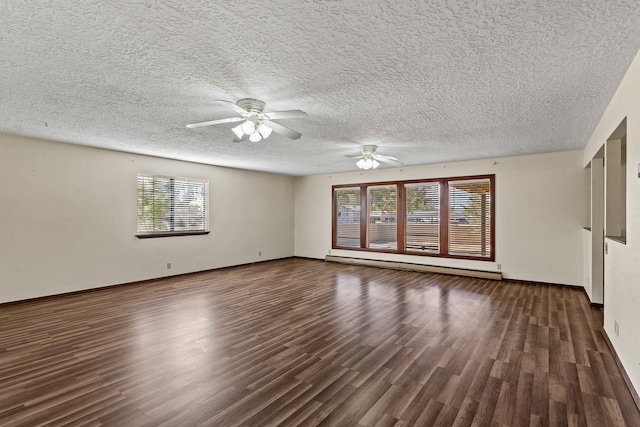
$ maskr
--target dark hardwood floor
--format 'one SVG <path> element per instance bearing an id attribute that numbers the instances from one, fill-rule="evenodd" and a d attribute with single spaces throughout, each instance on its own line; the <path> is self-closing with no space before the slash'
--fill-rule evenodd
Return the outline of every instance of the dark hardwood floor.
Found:
<path id="1" fill-rule="evenodd" d="M 304 259 L 288 259 L 0 306 L 0 426 L 72 425 L 105 426 L 279 425 L 400 426 L 461 425 L 524 426 L 640 426 L 640 415 L 601 333 L 602 311 L 591 307 L 580 289 L 507 281 L 495 281 L 336 264 Z"/>

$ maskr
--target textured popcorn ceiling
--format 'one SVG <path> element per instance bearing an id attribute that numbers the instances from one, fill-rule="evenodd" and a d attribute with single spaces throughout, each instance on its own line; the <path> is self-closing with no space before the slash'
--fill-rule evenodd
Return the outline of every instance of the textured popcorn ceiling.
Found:
<path id="1" fill-rule="evenodd" d="M 0 132 L 226 166 L 301 175 L 356 170 L 354 163 L 343 155 L 358 153 L 362 144 L 377 144 L 381 154 L 394 155 L 407 165 L 577 149 L 583 148 L 640 45 L 640 2 L 636 0 L 519 0 L 307 1 L 295 0 L 195 1 L 0 0 Z M 304 135 L 296 142 L 275 134 L 263 142 L 232 143 L 232 131 L 221 127 L 186 129 L 184 124 L 234 116 L 233 112 L 213 101 L 217 99 L 233 101 L 248 96 L 266 101 L 266 111 L 302 109 L 309 117 L 279 121 Z"/>

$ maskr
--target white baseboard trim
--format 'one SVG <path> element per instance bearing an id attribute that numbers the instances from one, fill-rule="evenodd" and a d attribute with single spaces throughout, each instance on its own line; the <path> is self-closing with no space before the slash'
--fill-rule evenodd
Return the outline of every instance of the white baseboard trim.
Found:
<path id="1" fill-rule="evenodd" d="M 417 264 L 389 261 L 385 261 L 328 255 L 324 257 L 326 262 L 333 262 L 356 265 L 371 266 L 385 268 L 413 271 L 455 275 L 469 277 L 496 280 L 502 280 L 502 273 L 498 272 L 467 269 Z"/>

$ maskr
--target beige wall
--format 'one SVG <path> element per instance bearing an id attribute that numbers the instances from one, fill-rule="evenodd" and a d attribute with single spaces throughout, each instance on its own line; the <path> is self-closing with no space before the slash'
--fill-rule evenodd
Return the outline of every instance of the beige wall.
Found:
<path id="1" fill-rule="evenodd" d="M 331 248 L 331 186 L 338 184 L 489 174 L 496 174 L 496 262 L 458 260 L 442 258 L 402 255 L 367 253 L 343 250 L 332 250 L 333 255 L 357 257 L 486 270 L 497 270 L 497 264 L 501 264 L 504 275 L 509 278 L 583 286 L 583 243 L 582 236 L 584 217 L 584 174 L 581 151 L 491 159 L 454 163 L 392 168 L 328 175 L 321 175 L 295 178 L 295 252 L 298 257 L 323 258 Z"/>
<path id="2" fill-rule="evenodd" d="M 640 180 L 638 176 L 638 165 L 640 161 L 640 87 L 640 52 L 632 63 L 584 150 L 583 165 L 588 164 L 624 118 L 627 118 L 626 214 L 626 245 L 607 239 L 608 253 L 604 258 L 605 279 L 604 288 L 604 326 L 636 390 L 640 390 L 640 335 L 637 328 L 640 323 Z M 616 321 L 619 325 L 619 335 L 616 335 L 614 325 Z"/>
<path id="3" fill-rule="evenodd" d="M 294 256 L 293 178 L 279 175 L 245 171 L 91 148 L 0 134 L 0 302 L 18 300 L 258 261 Z M 138 172 L 208 179 L 210 192 L 209 216 L 211 233 L 205 236 L 136 239 L 136 176 Z M 169 271 L 166 267 L 167 261 L 173 265 Z"/>

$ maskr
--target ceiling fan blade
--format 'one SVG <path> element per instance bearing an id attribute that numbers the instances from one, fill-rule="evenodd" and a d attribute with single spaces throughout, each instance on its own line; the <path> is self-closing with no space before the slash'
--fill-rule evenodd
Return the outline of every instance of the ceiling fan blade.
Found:
<path id="1" fill-rule="evenodd" d="M 373 155 L 374 158 L 378 157 L 377 158 L 388 160 L 395 161 L 399 162 L 400 161 L 396 158 L 392 156 L 383 155 L 375 153 Z"/>
<path id="2" fill-rule="evenodd" d="M 222 124 L 227 123 L 232 123 L 242 121 L 246 119 L 243 117 L 232 117 L 234 118 L 229 118 L 210 121 L 196 123 L 188 124 L 187 123 L 186 128 L 194 128 L 206 126 Z"/>
<path id="3" fill-rule="evenodd" d="M 303 118 L 307 116 L 307 114 L 300 110 L 288 110 L 284 111 L 280 111 L 264 113 L 262 114 L 269 119 L 280 119 L 299 118 Z"/>
<path id="4" fill-rule="evenodd" d="M 291 139 L 295 140 L 300 138 L 302 134 L 298 132 L 288 128 L 284 126 L 274 122 L 268 122 L 267 125 L 269 127 L 274 131 Z"/>
<path id="5" fill-rule="evenodd" d="M 232 109 L 238 113 L 239 114 L 244 115 L 242 116 L 247 115 L 248 112 L 246 110 L 239 106 L 235 103 L 229 101 L 223 100 L 216 100 L 216 102 L 220 103 Z"/>
<path id="6" fill-rule="evenodd" d="M 357 158 L 355 159 L 363 158 L 364 156 L 360 154 L 356 154 L 354 155 L 346 155 L 343 157 L 350 158 Z"/>
<path id="7" fill-rule="evenodd" d="M 373 158 L 379 161 L 393 165 L 398 166 L 402 166 L 405 165 L 396 158 L 391 156 L 387 156 L 378 154 L 373 154 Z"/>
<path id="8" fill-rule="evenodd" d="M 242 142 L 247 140 L 248 139 L 248 135 L 244 134 L 241 138 L 235 137 L 233 140 L 233 142 Z"/>

